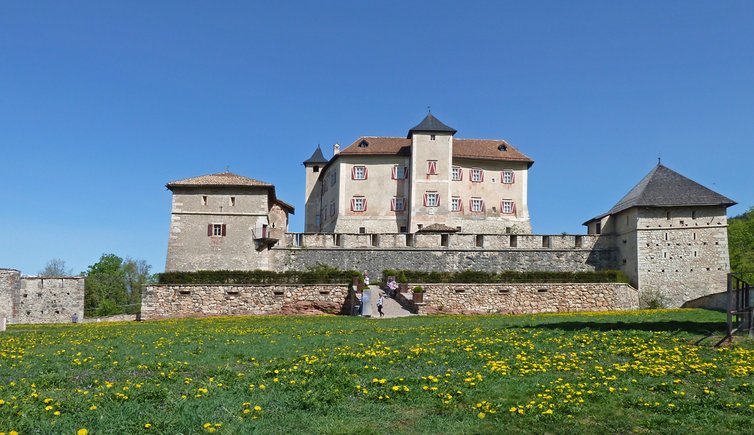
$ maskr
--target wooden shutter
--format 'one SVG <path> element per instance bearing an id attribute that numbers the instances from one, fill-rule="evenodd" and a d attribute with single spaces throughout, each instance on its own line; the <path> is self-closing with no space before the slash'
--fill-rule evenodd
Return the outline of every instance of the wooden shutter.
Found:
<path id="1" fill-rule="evenodd" d="M 396 211 L 397 210 L 396 203 L 397 201 L 395 197 L 391 199 L 391 209 L 392 211 Z"/>
<path id="2" fill-rule="evenodd" d="M 464 208 L 463 207 L 463 203 L 461 199 L 459 197 L 458 205 L 459 203 L 459 211 L 461 211 L 462 212 Z"/>
<path id="3" fill-rule="evenodd" d="M 397 176 L 398 166 L 393 166 L 392 171 L 392 179 L 396 179 L 398 178 Z"/>
<path id="4" fill-rule="evenodd" d="M 356 202 L 355 198 L 352 198 L 351 201 L 351 211 L 355 211 L 355 202 Z"/>
<path id="5" fill-rule="evenodd" d="M 368 177 L 368 173 L 367 168 L 368 167 L 364 166 L 364 179 L 365 181 Z"/>
<path id="6" fill-rule="evenodd" d="M 513 201 L 511 206 L 511 210 L 512 214 L 516 215 L 516 205 L 515 201 Z"/>
<path id="7" fill-rule="evenodd" d="M 365 198 L 363 198 L 363 211 L 367 211 L 367 199 Z"/>
<path id="8" fill-rule="evenodd" d="M 479 168 L 480 174 L 480 182 L 483 182 L 484 180 L 484 170 L 480 169 Z"/>
<path id="9" fill-rule="evenodd" d="M 212 224 L 208 224 L 207 231 L 207 236 L 212 236 L 213 234 L 213 226 Z"/>
<path id="10" fill-rule="evenodd" d="M 515 183 L 515 172 L 513 171 L 511 171 L 511 183 Z"/>
<path id="11" fill-rule="evenodd" d="M 436 195 L 436 203 L 435 205 L 439 207 L 440 205 L 440 195 L 438 192 Z"/>
<path id="12" fill-rule="evenodd" d="M 221 227 L 221 234 L 224 238 L 226 235 L 226 224 L 222 224 Z"/>
<path id="13" fill-rule="evenodd" d="M 463 169 L 461 169 L 459 170 L 460 176 L 459 181 L 463 181 L 463 171 L 464 173 Z"/>
<path id="14" fill-rule="evenodd" d="M 484 212 L 485 210 L 485 203 L 483 199 L 479 201 L 481 201 L 481 211 Z"/>
<path id="15" fill-rule="evenodd" d="M 354 166 L 351 171 L 351 179 L 354 180 L 356 179 L 356 167 Z"/>
<path id="16" fill-rule="evenodd" d="M 426 193 L 424 193 L 423 200 L 423 204 L 426 208 L 427 207 L 428 201 L 428 194 Z"/>

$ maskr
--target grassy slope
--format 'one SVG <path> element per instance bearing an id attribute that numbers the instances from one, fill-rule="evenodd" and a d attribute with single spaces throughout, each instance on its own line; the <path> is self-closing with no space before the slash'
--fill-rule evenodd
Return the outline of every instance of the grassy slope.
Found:
<path id="1" fill-rule="evenodd" d="M 734 432 L 754 418 L 754 350 L 750 342 L 725 351 L 710 348 L 713 338 L 694 344 L 710 333 L 722 334 L 724 315 L 699 309 L 632 313 L 462 317 L 458 316 L 416 317 L 381 321 L 342 317 L 255 317 L 196 319 L 139 323 L 38 326 L 15 326 L 0 336 L 0 430 L 24 433 L 73 433 L 84 427 L 95 433 L 165 432 L 170 433 L 241 433 L 441 433 L 588 433 L 651 432 L 674 433 Z"/>

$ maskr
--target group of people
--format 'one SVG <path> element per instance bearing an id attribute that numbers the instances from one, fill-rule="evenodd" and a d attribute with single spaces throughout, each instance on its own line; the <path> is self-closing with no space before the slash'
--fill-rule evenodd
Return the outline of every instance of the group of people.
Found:
<path id="1" fill-rule="evenodd" d="M 387 289 L 387 297 L 395 298 L 398 292 L 399 286 L 394 277 L 388 277 L 386 285 Z M 385 293 L 380 292 L 377 300 L 377 310 L 381 318 L 385 316 L 383 310 Z M 370 286 L 370 280 L 367 271 L 364 271 L 364 275 L 363 282 L 366 287 Z"/>

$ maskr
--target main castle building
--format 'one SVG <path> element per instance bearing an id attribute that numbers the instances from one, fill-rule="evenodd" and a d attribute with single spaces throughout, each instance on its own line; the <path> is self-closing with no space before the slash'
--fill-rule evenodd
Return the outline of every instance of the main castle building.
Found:
<path id="1" fill-rule="evenodd" d="M 336 144 L 331 160 L 326 159 L 319 148 L 303 163 L 306 171 L 305 233 L 411 233 L 428 229 L 449 228 L 457 232 L 498 234 L 509 233 L 532 233 L 527 202 L 528 170 L 534 161 L 503 140 L 455 138 L 456 130 L 444 124 L 430 113 L 419 124 L 408 131 L 407 137 L 361 137 L 341 151 Z"/>

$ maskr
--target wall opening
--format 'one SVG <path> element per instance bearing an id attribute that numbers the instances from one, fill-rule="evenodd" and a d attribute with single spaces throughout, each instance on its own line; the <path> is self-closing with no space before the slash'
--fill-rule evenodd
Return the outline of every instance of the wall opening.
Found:
<path id="1" fill-rule="evenodd" d="M 450 246 L 449 245 L 449 235 L 447 234 L 441 234 L 441 246 L 446 247 Z"/>
<path id="2" fill-rule="evenodd" d="M 371 246 L 375 247 L 379 246 L 379 235 L 377 234 L 372 234 L 371 237 Z"/>
<path id="3" fill-rule="evenodd" d="M 510 235 L 509 246 L 512 247 L 517 247 L 517 236 L 515 235 Z"/>
<path id="4" fill-rule="evenodd" d="M 484 235 L 478 234 L 480 235 L 476 235 L 475 247 L 482 248 L 484 247 Z"/>
<path id="5" fill-rule="evenodd" d="M 542 247 L 545 248 L 550 248 L 551 246 L 551 241 L 550 236 L 542 236 Z"/>
<path id="6" fill-rule="evenodd" d="M 577 235 L 576 237 L 575 235 L 574 244 L 575 248 L 581 248 L 583 244 L 583 237 L 579 235 Z"/>
<path id="7" fill-rule="evenodd" d="M 406 234 L 405 239 L 406 243 L 404 244 L 408 247 L 413 247 L 414 245 L 414 235 L 412 234 Z"/>
<path id="8" fill-rule="evenodd" d="M 359 227 L 359 233 L 361 234 L 365 234 L 366 232 L 366 231 L 365 227 Z"/>

